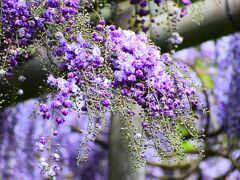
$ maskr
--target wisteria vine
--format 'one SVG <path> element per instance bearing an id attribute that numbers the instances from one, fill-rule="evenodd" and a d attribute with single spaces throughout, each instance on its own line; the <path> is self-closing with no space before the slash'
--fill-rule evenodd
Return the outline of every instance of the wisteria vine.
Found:
<path id="1" fill-rule="evenodd" d="M 84 139 L 81 140 L 77 158 L 78 163 L 87 159 L 90 148 L 89 143 L 95 140 L 101 131 L 107 124 L 106 113 L 119 114 L 122 125 L 123 141 L 127 144 L 135 164 L 134 169 L 144 166 L 146 157 L 145 151 L 149 148 L 155 148 L 161 160 L 168 160 L 166 154 L 170 152 L 176 153 L 177 157 L 181 159 L 184 155 L 182 144 L 185 141 L 181 133 L 181 127 L 185 127 L 195 141 L 196 148 L 201 149 L 197 143 L 201 138 L 201 133 L 195 125 L 196 118 L 194 111 L 202 106 L 197 94 L 198 88 L 188 76 L 186 71 L 182 65 L 176 61 L 172 55 L 167 53 L 161 54 L 160 49 L 153 44 L 144 33 L 137 34 L 129 30 L 123 30 L 113 25 L 106 25 L 106 21 L 100 18 L 96 26 L 90 26 L 90 15 L 83 9 L 86 7 L 84 1 L 72 0 L 27 1 L 23 0 L 3 0 L 1 6 L 1 52 L 0 56 L 1 76 L 8 77 L 13 73 L 15 67 L 24 63 L 24 59 L 32 54 L 38 49 L 42 48 L 47 54 L 50 66 L 46 67 L 48 76 L 46 82 L 47 86 L 45 92 L 49 94 L 41 98 L 38 110 L 44 119 L 49 122 L 49 134 L 41 137 L 37 144 L 39 151 L 42 155 L 40 162 L 41 173 L 54 179 L 60 167 L 51 163 L 58 162 L 61 158 L 57 151 L 58 146 L 56 140 L 59 127 L 64 125 L 70 111 L 77 111 L 80 115 L 87 115 L 89 119 Z M 142 134 L 136 132 L 134 123 L 130 119 L 134 118 L 136 111 L 132 108 L 135 103 L 140 109 L 142 129 Z M 182 40 L 178 34 L 172 34 L 174 43 L 179 44 Z M 185 5 L 191 1 L 183 1 Z M 47 157 L 44 157 L 45 153 L 47 150 Z M 21 91 L 19 94 L 25 93 Z"/>

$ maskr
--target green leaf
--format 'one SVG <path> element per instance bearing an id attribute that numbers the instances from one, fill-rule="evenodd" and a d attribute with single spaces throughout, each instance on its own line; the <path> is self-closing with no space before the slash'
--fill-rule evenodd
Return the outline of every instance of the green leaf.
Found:
<path id="1" fill-rule="evenodd" d="M 177 128 L 178 130 L 181 135 L 181 137 L 185 137 L 185 136 L 189 135 L 189 133 L 186 127 L 179 124 L 178 123 Z"/>
<path id="2" fill-rule="evenodd" d="M 192 144 L 192 143 L 189 139 L 188 141 L 186 141 L 182 143 L 182 147 L 184 148 L 184 151 L 193 151 L 198 149 Z"/>

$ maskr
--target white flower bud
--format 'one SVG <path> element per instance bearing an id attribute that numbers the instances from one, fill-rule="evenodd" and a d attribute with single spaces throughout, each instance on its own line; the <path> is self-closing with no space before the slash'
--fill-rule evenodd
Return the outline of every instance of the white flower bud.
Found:
<path id="1" fill-rule="evenodd" d="M 21 89 L 18 90 L 18 95 L 23 95 L 24 93 L 25 92 Z"/>
<path id="2" fill-rule="evenodd" d="M 60 157 L 59 154 L 55 153 L 54 152 L 53 157 L 55 160 L 55 161 L 59 161 Z"/>
<path id="3" fill-rule="evenodd" d="M 4 69 L 0 69 L 0 77 L 6 75 L 6 71 Z"/>
<path id="4" fill-rule="evenodd" d="M 140 133 L 136 133 L 135 136 L 136 139 L 140 139 L 141 138 L 141 134 Z"/>
<path id="5" fill-rule="evenodd" d="M 24 82 L 26 79 L 26 77 L 24 76 L 20 76 L 19 75 L 18 80 Z"/>
<path id="6" fill-rule="evenodd" d="M 63 33 L 61 32 L 56 32 L 55 35 L 56 38 L 59 39 L 64 37 Z"/>

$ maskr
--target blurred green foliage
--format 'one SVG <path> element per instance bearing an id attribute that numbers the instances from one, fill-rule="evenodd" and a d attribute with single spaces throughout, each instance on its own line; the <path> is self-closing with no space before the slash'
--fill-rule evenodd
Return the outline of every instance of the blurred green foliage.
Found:
<path id="1" fill-rule="evenodd" d="M 204 87 L 205 85 L 207 89 L 212 90 L 214 87 L 214 83 L 211 77 L 208 73 L 207 71 L 209 67 L 209 64 L 202 60 L 203 59 L 197 58 L 195 61 L 194 68 L 195 66 L 196 72 L 200 77 L 202 82 L 204 83 Z"/>

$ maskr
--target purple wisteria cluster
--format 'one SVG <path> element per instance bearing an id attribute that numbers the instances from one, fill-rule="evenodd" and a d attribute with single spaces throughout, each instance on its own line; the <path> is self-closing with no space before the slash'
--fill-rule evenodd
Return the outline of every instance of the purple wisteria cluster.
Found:
<path id="1" fill-rule="evenodd" d="M 43 27 L 42 21 L 40 18 L 34 17 L 33 18 L 32 13 L 30 9 L 31 5 L 29 2 L 23 0 L 19 1 L 15 0 L 4 0 L 2 3 L 2 14 L 1 21 L 3 24 L 3 37 L 4 39 L 10 46 L 19 45 L 20 47 L 25 45 L 32 41 L 34 37 L 34 31 L 39 30 L 39 28 Z"/>
<path id="2" fill-rule="evenodd" d="M 89 120 L 93 131 L 88 128 L 87 130 L 85 139 L 81 143 L 81 147 L 78 151 L 83 155 L 79 155 L 79 162 L 84 160 L 88 157 L 88 152 L 85 153 L 85 149 L 89 149 L 88 144 L 93 141 L 106 124 L 105 113 L 107 112 L 110 105 L 112 96 L 109 90 L 111 83 L 106 76 L 104 76 L 101 70 L 105 60 L 102 56 L 101 47 L 96 43 L 100 43 L 98 37 L 104 38 L 96 32 L 92 34 L 92 41 L 83 38 L 83 33 L 79 32 L 76 36 L 72 36 L 71 40 L 66 40 L 68 39 L 60 32 L 55 33 L 56 43 L 52 48 L 51 55 L 60 61 L 57 61 L 58 68 L 63 71 L 63 78 L 53 74 L 49 74 L 47 82 L 50 86 L 55 88 L 56 92 L 49 101 L 40 104 L 40 111 L 44 119 L 48 119 L 53 122 L 53 127 L 57 129 L 64 123 L 72 110 L 77 110 L 81 115 L 85 114 L 89 116 Z M 100 20 L 96 28 L 102 31 L 105 24 L 105 20 Z M 96 119 L 101 119 L 98 123 L 94 124 L 92 121 Z M 58 133 L 53 136 L 57 137 Z M 85 104 L 81 104 L 83 100 Z"/>
<path id="3" fill-rule="evenodd" d="M 76 86 L 74 81 L 70 81 L 70 82 L 62 78 L 54 78 L 51 74 L 48 78 L 47 83 L 48 83 L 53 86 L 55 86 L 57 87 L 59 91 L 55 98 L 51 103 L 50 105 L 44 103 L 40 105 L 40 110 L 43 114 L 43 118 L 45 119 L 49 119 L 51 118 L 50 109 L 53 108 L 60 109 L 61 107 L 61 113 L 64 117 L 65 116 L 68 114 L 69 110 L 72 106 L 72 101 L 68 100 L 67 98 L 71 92 L 72 93 L 73 93 L 77 91 L 78 87 Z M 58 124 L 62 124 L 64 121 L 65 120 L 61 117 L 63 116 L 60 116 L 56 118 L 56 123 Z"/>
<path id="4" fill-rule="evenodd" d="M 65 125 L 71 111 L 76 110 L 79 116 L 88 114 L 89 120 L 85 135 L 79 149 L 78 161 L 86 161 L 89 145 L 99 134 L 106 125 L 106 112 L 120 113 L 123 117 L 121 122 L 129 125 L 124 128 L 126 136 L 130 128 L 133 133 L 132 140 L 137 149 L 148 147 L 147 143 L 138 141 L 153 141 L 156 146 L 160 146 L 159 134 L 165 136 L 173 151 L 180 148 L 174 146 L 181 146 L 181 140 L 177 141 L 174 136 L 179 135 L 174 125 L 183 124 L 191 131 L 196 128 L 193 123 L 193 108 L 200 106 L 195 87 L 183 72 L 182 67 L 178 65 L 169 53 L 161 54 L 159 49 L 148 41 L 146 34 L 137 34 L 131 31 L 123 30 L 112 25 L 106 26 L 106 21 L 101 18 L 95 28 L 85 24 L 87 17 L 80 11 L 81 5 L 79 0 L 54 0 L 30 2 L 24 0 L 14 1 L 5 0 L 3 4 L 3 17 L 0 22 L 4 24 L 3 35 L 6 39 L 1 47 L 7 52 L 3 55 L 7 58 L 2 63 L 3 71 L 5 63 L 17 65 L 18 60 L 10 56 L 11 54 L 18 55 L 17 49 L 22 50 L 42 46 L 45 50 L 51 65 L 48 71 L 48 77 L 46 81 L 48 87 L 46 91 L 49 95 L 46 99 L 42 98 L 39 110 L 43 118 L 50 123 L 48 136 L 44 135 L 37 143 L 40 151 L 48 151 L 48 158 L 40 157 L 40 165 L 42 173 L 54 178 L 60 167 L 51 165 L 50 158 L 58 162 L 60 157 L 58 153 L 53 153 L 52 145 L 57 143 L 59 133 L 58 129 Z M 144 134 L 136 133 L 133 128 L 133 123 L 128 118 L 135 115 L 134 110 L 126 103 L 133 103 L 138 105 L 145 118 L 142 122 L 142 127 L 146 129 L 146 134 L 153 130 L 155 134 L 145 139 Z M 175 34 L 174 38 L 179 40 L 180 37 Z M 7 16 L 13 17 L 8 21 Z M 143 160 L 145 155 L 140 153 Z M 14 60 L 8 62 L 9 58 Z M 98 124 L 94 122 L 97 118 Z"/>
<path id="5" fill-rule="evenodd" d="M 30 55 L 34 52 L 34 46 L 40 46 L 44 44 L 46 40 L 42 40 L 42 35 L 46 34 L 51 37 L 54 32 L 54 28 L 48 28 L 49 26 L 53 27 L 56 22 L 57 25 L 64 24 L 64 29 L 67 33 L 71 33 L 71 29 L 75 22 L 74 17 L 78 11 L 80 5 L 78 0 L 64 0 L 62 4 L 59 0 L 38 1 L 34 2 L 33 1 L 19 0 L 3 0 L 1 8 L 1 16 L 0 20 L 2 28 L 1 34 L 2 38 L 1 49 L 4 53 L 1 54 L 1 67 L 3 72 L 5 72 L 1 74 L 6 74 L 12 70 L 25 56 Z M 45 7 L 41 6 L 45 4 Z"/>
<path id="6" fill-rule="evenodd" d="M 172 72 L 167 70 L 168 68 L 174 61 L 168 52 L 161 55 L 159 50 L 156 46 L 148 44 L 146 36 L 143 34 L 135 34 L 134 32 L 120 29 L 114 30 L 108 27 L 108 46 L 116 53 L 112 60 L 114 75 L 113 85 L 119 87 L 123 96 L 130 96 L 140 105 L 141 105 L 146 112 L 151 112 L 151 116 L 163 116 L 172 117 L 178 114 L 178 110 L 186 107 L 186 97 L 191 98 L 195 93 L 195 89 L 189 85 L 185 79 L 180 77 L 174 76 Z M 196 107 L 199 103 L 197 99 L 192 99 L 190 103 Z"/>
<path id="7" fill-rule="evenodd" d="M 0 21 L 2 28 L 1 34 L 2 38 L 1 39 L 2 43 L 0 48 L 4 53 L 1 54 L 1 68 L 6 72 L 16 66 L 21 57 L 25 54 L 23 49 L 26 45 L 31 44 L 36 37 L 36 31 L 41 31 L 43 26 L 41 18 L 37 17 L 33 17 L 30 8 L 31 4 L 24 0 L 19 1 L 17 0 L 3 0 L 1 10 L 1 17 Z"/>
<path id="8" fill-rule="evenodd" d="M 53 54 L 64 58 L 60 64 L 61 68 L 67 71 L 65 79 L 61 78 L 54 78 L 53 74 L 48 77 L 48 84 L 57 87 L 58 91 L 54 102 L 50 105 L 42 104 L 40 109 L 43 114 L 44 118 L 49 119 L 50 115 L 49 111 L 53 108 L 62 108 L 62 115 L 66 116 L 73 101 L 69 100 L 67 104 L 65 100 L 71 96 L 80 95 L 84 90 L 84 98 L 87 102 L 90 95 L 94 95 L 95 102 L 88 102 L 86 106 L 82 107 L 82 111 L 86 111 L 90 106 L 94 106 L 95 110 L 100 110 L 104 107 L 108 107 L 111 103 L 112 93 L 113 89 L 119 88 L 123 96 L 130 97 L 134 99 L 146 112 L 151 112 L 151 116 L 164 116 L 171 117 L 179 115 L 179 110 L 188 107 L 186 98 L 189 98 L 190 106 L 197 107 L 199 103 L 195 96 L 196 91 L 182 76 L 173 76 L 178 74 L 173 74 L 168 68 L 173 62 L 172 56 L 166 53 L 161 55 L 159 50 L 156 46 L 148 44 L 146 35 L 142 34 L 136 34 L 131 31 L 117 29 L 112 25 L 106 27 L 106 38 L 98 32 L 92 32 L 93 41 L 98 42 L 100 38 L 102 43 L 105 42 L 105 46 L 112 51 L 104 58 L 102 57 L 101 50 L 96 43 L 94 44 L 87 40 L 83 39 L 81 32 L 74 38 L 74 42 L 69 43 L 64 37 L 62 33 L 58 33 L 58 44 L 55 48 Z M 112 75 L 106 74 L 98 70 L 104 67 L 110 61 Z M 102 32 L 105 24 L 102 19 L 96 27 Z"/>
<path id="9" fill-rule="evenodd" d="M 105 26 L 105 20 L 100 20 L 91 34 L 91 38 L 84 38 L 84 33 L 80 32 L 75 36 L 70 39 L 65 38 L 64 34 L 60 32 L 55 32 L 56 43 L 52 48 L 51 54 L 58 60 L 56 64 L 64 74 L 60 77 L 54 74 L 49 74 L 47 82 L 50 86 L 55 88 L 55 93 L 52 97 L 52 100 L 40 105 L 40 110 L 44 119 L 54 120 L 54 128 L 64 123 L 67 116 L 72 109 L 78 109 L 80 114 L 85 114 L 92 118 L 104 119 L 104 114 L 111 111 L 115 112 L 119 110 L 126 116 L 135 114 L 134 110 L 128 107 L 121 107 L 120 103 L 125 101 L 125 99 L 130 99 L 141 107 L 146 118 L 142 123 L 142 127 L 149 131 L 153 128 L 153 119 L 164 118 L 166 124 L 170 125 L 170 129 L 166 131 L 165 135 L 169 138 L 169 133 L 176 132 L 174 125 L 182 122 L 181 118 L 183 114 L 191 119 L 186 112 L 192 113 L 192 108 L 199 107 L 199 101 L 197 97 L 195 87 L 184 76 L 175 64 L 174 60 L 169 53 L 161 54 L 159 49 L 154 45 L 150 44 L 145 34 L 136 34 L 131 31 L 123 30 L 112 25 Z M 85 140 L 81 143 L 86 147 L 88 142 L 94 140 L 99 131 L 104 127 L 105 121 L 100 120 L 97 124 L 92 123 L 87 131 Z M 87 159 L 84 150 L 80 150 L 82 154 L 80 158 Z M 80 107 L 73 104 L 79 104 L 80 100 L 85 103 Z M 136 133 L 133 138 L 139 139 L 140 136 Z"/>
<path id="10" fill-rule="evenodd" d="M 64 33 L 65 35 L 70 36 L 75 33 L 72 31 L 78 31 L 78 28 L 83 29 L 87 26 L 89 22 L 86 22 L 88 18 L 84 16 L 84 12 L 80 9 L 85 7 L 85 1 L 71 0 L 47 0 L 49 1 L 41 0 L 36 1 L 18 0 L 3 0 L 1 3 L 1 11 L 0 22 L 1 28 L 0 33 L 1 37 L 0 44 L 0 78 L 3 78 L 7 81 L 2 81 L 2 84 L 8 84 L 8 81 L 13 78 L 14 69 L 26 64 L 27 64 L 26 59 L 30 59 L 34 56 L 40 55 L 43 49 L 47 50 L 46 54 L 50 57 L 51 51 L 50 49 L 53 48 L 53 43 L 55 40 L 55 34 L 59 31 Z M 4 94 L 15 94 L 20 97 L 26 95 L 23 89 L 16 87 L 9 87 L 9 90 Z M 13 101 L 19 97 L 9 98 L 1 98 L 0 104 L 5 104 L 3 103 Z M 45 60 L 41 56 L 39 59 Z M 49 114 L 45 116 L 48 118 Z M 22 82 L 24 81 L 18 80 Z"/>
<path id="11" fill-rule="evenodd" d="M 78 9 L 80 8 L 80 5 L 78 0 L 64 0 L 63 3 L 61 1 L 57 0 L 48 0 L 48 6 L 44 12 L 43 11 L 43 16 L 48 23 L 51 23 L 64 24 L 66 33 L 70 33 L 72 29 L 71 30 L 71 26 L 75 23 L 74 19 L 76 14 L 78 13 Z"/>
<path id="12" fill-rule="evenodd" d="M 57 109 L 61 108 L 62 115 L 65 116 L 68 114 L 68 109 L 72 107 L 74 97 L 73 99 L 71 96 L 81 96 L 83 90 L 84 93 L 82 98 L 86 100 L 86 104 L 88 104 L 87 99 L 93 94 L 95 94 L 96 101 L 94 103 L 90 102 L 89 106 L 93 105 L 97 109 L 101 110 L 101 106 L 108 107 L 110 103 L 111 94 L 107 90 L 111 84 L 110 80 L 109 80 L 100 73 L 96 75 L 97 69 L 104 63 L 104 58 L 102 57 L 100 48 L 96 45 L 87 40 L 83 39 L 81 32 L 74 38 L 74 42 L 68 42 L 65 38 L 62 33 L 58 32 L 57 35 L 58 39 L 57 46 L 53 47 L 54 51 L 52 53 L 57 57 L 63 59 L 59 63 L 59 67 L 67 72 L 65 78 L 55 78 L 51 73 L 48 77 L 47 83 L 52 86 L 57 88 L 57 93 L 54 97 L 55 100 L 50 104 L 42 104 L 40 108 L 41 112 L 43 112 L 43 116 L 48 119 L 51 117 L 49 112 L 53 109 Z M 81 107 L 81 111 L 87 112 L 89 107 L 85 106 Z"/>

